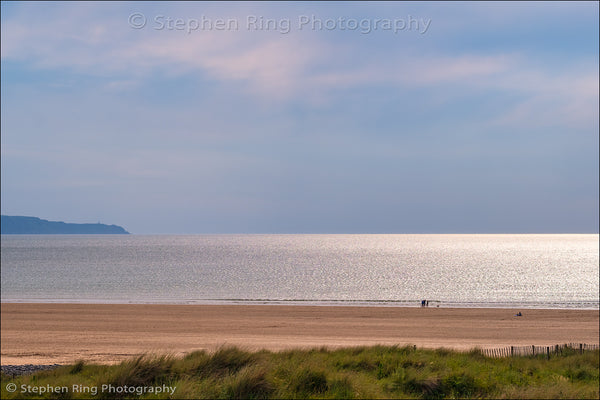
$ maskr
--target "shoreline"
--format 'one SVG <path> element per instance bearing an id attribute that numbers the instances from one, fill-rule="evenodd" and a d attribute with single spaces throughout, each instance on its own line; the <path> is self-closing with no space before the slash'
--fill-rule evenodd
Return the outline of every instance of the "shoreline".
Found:
<path id="1" fill-rule="evenodd" d="M 82 300 L 64 299 L 0 299 L 0 304 L 77 304 L 100 305 L 180 305 L 211 306 L 226 306 L 230 305 L 251 306 L 261 305 L 272 306 L 298 306 L 321 307 L 383 307 L 422 308 L 419 300 L 332 300 L 278 299 L 205 299 L 183 300 L 161 300 L 155 301 L 114 299 L 116 300 L 96 299 L 86 299 Z M 453 308 L 464 309 L 510 309 L 517 310 L 521 309 L 534 310 L 577 310 L 600 311 L 600 302 L 583 300 L 562 303 L 557 302 L 469 302 L 429 300 L 429 308 L 438 308 L 449 309 Z"/>
<path id="2" fill-rule="evenodd" d="M 2 365 L 73 363 L 78 360 L 109 365 L 144 353 L 164 353 L 184 355 L 196 350 L 213 350 L 230 345 L 249 350 L 266 349 L 276 351 L 294 348 L 327 347 L 331 348 L 378 345 L 413 345 L 426 348 L 443 347 L 460 350 L 528 345 L 554 345 L 564 343 L 599 343 L 599 310 L 561 309 L 416 307 L 340 305 L 273 305 L 223 304 L 219 305 L 44 303 L 13 303 L 1 302 Z M 514 316 L 520 309 L 522 317 Z"/>

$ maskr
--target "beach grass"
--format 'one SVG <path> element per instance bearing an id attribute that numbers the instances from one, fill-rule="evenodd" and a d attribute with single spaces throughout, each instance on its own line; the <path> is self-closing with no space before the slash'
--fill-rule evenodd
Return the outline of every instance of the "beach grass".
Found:
<path id="1" fill-rule="evenodd" d="M 433 350 L 388 346 L 371 346 L 330 350 L 326 348 L 274 352 L 268 351 L 250 352 L 234 347 L 224 347 L 212 353 L 197 351 L 182 357 L 167 355 L 146 355 L 114 365 L 97 365 L 80 362 L 27 376 L 13 377 L 2 375 L 1 397 L 5 399 L 24 398 L 104 399 L 109 398 L 160 399 L 173 398 L 252 399 L 282 399 L 315 398 L 321 399 L 384 398 L 434 399 L 455 398 L 599 398 L 599 350 L 582 353 L 567 349 L 561 354 L 552 355 L 548 360 L 544 355 L 495 358 L 486 357 L 480 351 L 460 352 L 443 349 Z M 108 392 L 106 388 L 174 388 L 174 393 L 164 391 L 160 393 L 128 393 Z M 28 387 L 38 388 L 38 393 L 24 392 Z M 14 384 L 17 389 L 13 392 L 7 390 L 8 384 Z M 68 388 L 58 392 L 49 388 Z"/>

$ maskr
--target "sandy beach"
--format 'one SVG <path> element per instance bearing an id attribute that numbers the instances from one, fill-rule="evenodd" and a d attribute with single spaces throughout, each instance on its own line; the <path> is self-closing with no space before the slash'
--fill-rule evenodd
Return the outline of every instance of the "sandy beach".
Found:
<path id="1" fill-rule="evenodd" d="M 91 362 L 112 363 L 143 353 L 154 352 L 180 355 L 201 349 L 212 350 L 224 345 L 234 345 L 251 350 L 263 349 L 276 350 L 297 347 L 339 347 L 376 344 L 397 345 L 413 344 L 422 347 L 434 348 L 441 347 L 460 349 L 529 345 L 551 345 L 570 342 L 583 343 L 599 343 L 599 312 L 595 310 L 548 310 L 524 309 L 522 318 L 514 315 L 519 310 L 494 309 L 300 306 L 258 305 L 187 305 L 43 304 L 1 303 L 1 350 L 2 364 L 36 364 L 67 363 L 82 359 Z"/>

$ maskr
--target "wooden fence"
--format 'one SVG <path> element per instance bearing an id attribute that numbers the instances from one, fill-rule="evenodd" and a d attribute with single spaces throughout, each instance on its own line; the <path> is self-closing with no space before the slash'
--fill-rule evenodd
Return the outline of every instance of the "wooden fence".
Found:
<path id="1" fill-rule="evenodd" d="M 550 346 L 537 346 L 533 345 L 529 346 L 514 346 L 498 348 L 479 349 L 484 356 L 495 358 L 515 356 L 526 356 L 545 355 L 548 359 L 551 354 L 560 354 L 566 349 L 571 349 L 582 353 L 585 351 L 596 350 L 600 350 L 600 345 L 596 344 L 570 343 L 564 344 Z"/>

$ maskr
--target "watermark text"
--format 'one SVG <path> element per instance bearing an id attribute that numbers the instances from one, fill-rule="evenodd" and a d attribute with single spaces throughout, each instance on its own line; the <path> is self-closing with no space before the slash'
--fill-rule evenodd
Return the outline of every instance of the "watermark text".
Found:
<path id="1" fill-rule="evenodd" d="M 244 18 L 213 18 L 203 15 L 198 18 L 179 18 L 163 15 L 157 15 L 149 18 L 143 13 L 137 12 L 129 15 L 128 22 L 130 27 L 137 30 L 148 29 L 160 31 L 180 31 L 189 34 L 206 31 L 267 31 L 287 34 L 293 31 L 351 31 L 363 34 L 369 34 L 375 32 L 390 32 L 396 34 L 403 32 L 415 32 L 423 35 L 429 30 L 432 22 L 431 18 L 420 18 L 409 15 L 402 18 L 356 18 L 348 17 L 324 18 L 314 15 L 299 15 L 294 18 L 268 18 L 258 15 L 249 15 Z"/>
<path id="2" fill-rule="evenodd" d="M 91 386 L 76 384 L 69 386 L 38 385 L 22 384 L 19 386 L 13 383 L 6 384 L 6 390 L 11 393 L 18 392 L 22 394 L 37 395 L 51 394 L 57 396 L 67 394 L 88 394 L 92 396 L 96 396 L 100 393 L 119 394 L 125 394 L 141 396 L 147 394 L 160 394 L 165 393 L 171 396 L 175 393 L 176 387 L 164 385 L 160 386 L 129 386 L 127 385 L 117 386 L 110 384 L 104 384 L 100 386 Z"/>

